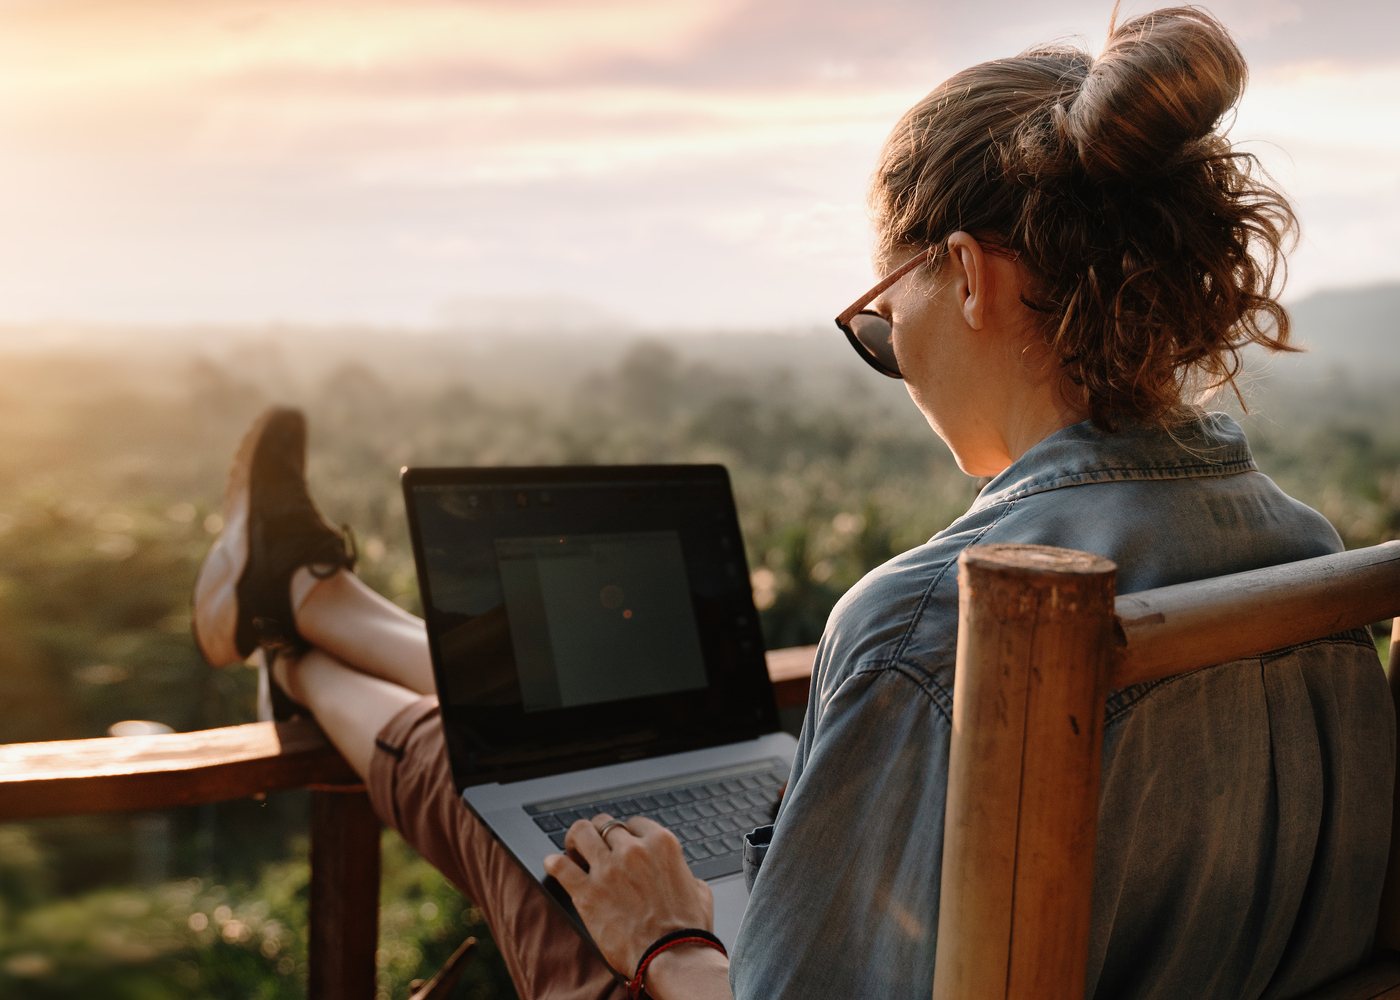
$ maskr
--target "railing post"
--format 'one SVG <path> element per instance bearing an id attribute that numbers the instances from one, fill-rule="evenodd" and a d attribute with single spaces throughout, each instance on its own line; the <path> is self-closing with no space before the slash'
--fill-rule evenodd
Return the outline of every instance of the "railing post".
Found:
<path id="1" fill-rule="evenodd" d="M 308 997 L 312 1000 L 374 1000 L 380 881 L 380 824 L 362 790 L 312 790 L 311 847 L 311 880 L 309 910 L 309 972 Z"/>
<path id="2" fill-rule="evenodd" d="M 1042 546 L 996 545 L 967 549 L 960 558 L 960 609 L 940 912 L 933 996 L 939 1000 L 978 998 L 1080 998 L 1084 996 L 1092 888 L 1105 688 L 1113 640 L 1113 606 L 1116 568 L 1111 561 L 1085 553 Z"/>

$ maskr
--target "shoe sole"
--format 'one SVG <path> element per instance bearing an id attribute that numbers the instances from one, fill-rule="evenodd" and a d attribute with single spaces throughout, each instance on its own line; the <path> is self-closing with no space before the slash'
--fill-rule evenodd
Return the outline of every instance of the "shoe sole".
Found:
<path id="1" fill-rule="evenodd" d="M 201 566 L 194 588 L 192 623 L 196 647 L 207 662 L 217 667 L 243 662 L 253 651 L 240 652 L 236 641 L 239 616 L 237 586 L 248 560 L 249 546 L 250 473 L 257 445 L 267 425 L 278 413 L 269 409 L 258 418 L 242 440 L 234 459 L 224 497 L 222 529 Z"/>

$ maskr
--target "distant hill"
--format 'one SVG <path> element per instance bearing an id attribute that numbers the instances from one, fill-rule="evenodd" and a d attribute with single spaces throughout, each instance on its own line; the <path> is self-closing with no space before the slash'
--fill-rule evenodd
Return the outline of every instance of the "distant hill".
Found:
<path id="1" fill-rule="evenodd" d="M 388 374 L 433 381 L 476 369 L 487 380 L 529 380 L 539 384 L 564 384 L 586 370 L 611 368 L 642 339 L 660 344 L 682 357 L 717 368 L 760 373 L 786 369 L 805 378 L 819 372 L 825 378 L 867 374 L 834 326 L 826 322 L 798 329 L 700 332 L 614 328 L 592 330 L 562 329 L 539 321 L 541 313 L 519 310 L 513 319 L 497 328 L 476 326 L 407 329 L 268 324 L 254 327 L 194 325 L 149 328 L 58 323 L 0 324 L 0 353 L 80 350 L 89 355 L 117 355 L 134 360 L 156 356 L 169 360 L 199 355 L 232 360 L 245 367 L 280 365 L 315 377 L 348 361 Z M 1366 382 L 1400 378 L 1400 281 L 1363 287 L 1323 290 L 1291 303 L 1295 340 L 1307 353 L 1261 359 L 1254 351 L 1246 367 L 1290 381 L 1311 381 L 1337 373 Z"/>
<path id="2" fill-rule="evenodd" d="M 1353 288 L 1325 290 L 1303 298 L 1291 306 L 1295 341 L 1309 352 L 1298 359 L 1280 359 L 1275 366 L 1280 375 L 1288 375 L 1304 367 L 1315 374 L 1321 370 L 1342 369 L 1351 375 L 1384 378 L 1400 378 L 1400 282 Z"/>

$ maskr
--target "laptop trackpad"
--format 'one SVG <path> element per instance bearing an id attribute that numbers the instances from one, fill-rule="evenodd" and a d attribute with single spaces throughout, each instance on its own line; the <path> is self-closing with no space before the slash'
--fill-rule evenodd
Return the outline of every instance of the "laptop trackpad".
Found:
<path id="1" fill-rule="evenodd" d="M 749 898 L 742 873 L 709 882 L 713 893 L 715 909 L 715 933 L 731 952 L 737 939 L 739 927 Z"/>

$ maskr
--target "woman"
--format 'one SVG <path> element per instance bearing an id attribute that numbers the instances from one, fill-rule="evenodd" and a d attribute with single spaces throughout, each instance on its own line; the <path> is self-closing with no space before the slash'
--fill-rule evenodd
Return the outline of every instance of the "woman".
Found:
<path id="1" fill-rule="evenodd" d="M 968 474 L 994 477 L 965 515 L 934 538 L 873 571 L 836 605 L 821 643 L 794 771 L 775 825 L 749 835 L 758 870 L 732 963 L 708 941 L 709 892 L 686 870 L 674 838 L 652 821 L 579 820 L 545 868 L 565 886 L 611 967 L 626 978 L 670 931 L 687 931 L 647 965 L 644 985 L 655 998 L 927 996 L 934 962 L 956 625 L 955 561 L 968 544 L 1025 541 L 1088 550 L 1115 560 L 1124 593 L 1309 557 L 1341 548 L 1334 529 L 1257 472 L 1239 427 L 1192 404 L 1201 391 L 1233 384 L 1243 346 L 1287 350 L 1288 322 L 1273 289 L 1292 211 L 1215 128 L 1241 95 L 1247 68 L 1224 28 L 1200 9 L 1174 7 L 1117 26 L 1099 59 L 1063 46 L 1038 48 L 958 73 L 908 112 L 887 142 L 873 185 L 879 283 L 837 319 L 857 352 L 883 374 L 904 379 L 913 400 Z M 1096 996 L 1289 997 L 1349 969 L 1366 956 L 1384 863 L 1395 730 L 1374 650 L 1360 633 L 1317 643 L 1114 693 L 1108 704 L 1088 986 Z M 524 996 L 620 996 L 622 986 L 454 799 L 434 718 L 422 625 L 368 591 L 348 571 L 339 534 L 322 523 L 301 484 L 302 423 L 284 411 L 263 418 L 235 465 L 226 530 L 202 574 L 195 612 L 202 647 L 214 663 L 243 658 L 259 645 L 300 654 L 274 657 L 276 681 L 313 712 L 369 785 L 379 811 L 484 908 Z"/>

